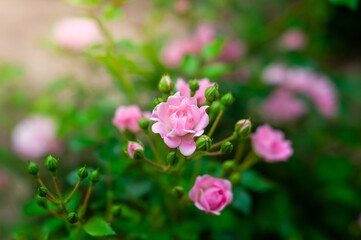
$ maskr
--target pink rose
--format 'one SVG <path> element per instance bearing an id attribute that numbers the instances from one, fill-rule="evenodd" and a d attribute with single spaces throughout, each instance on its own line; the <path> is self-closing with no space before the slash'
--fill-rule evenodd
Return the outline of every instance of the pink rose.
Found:
<path id="1" fill-rule="evenodd" d="M 304 48 L 306 42 L 306 38 L 304 34 L 301 30 L 297 29 L 293 29 L 286 31 L 282 36 L 280 40 L 281 46 L 282 47 L 285 49 L 294 50 L 300 50 L 303 48 Z"/>
<path id="2" fill-rule="evenodd" d="M 118 107 L 116 111 L 112 121 L 115 126 L 120 130 L 123 131 L 127 129 L 135 133 L 139 132 L 141 129 L 139 126 L 139 122 L 143 116 L 143 114 L 138 106 L 134 105 L 133 105 L 126 107 L 122 106 Z"/>
<path id="3" fill-rule="evenodd" d="M 205 93 L 206 89 L 209 87 L 214 85 L 215 83 L 209 81 L 209 79 L 205 78 L 198 81 L 199 85 L 199 89 L 196 91 L 194 96 L 197 100 L 198 105 L 202 105 L 206 102 Z M 184 96 L 190 97 L 190 89 L 188 84 L 182 79 L 178 79 L 176 83 L 176 88 L 180 93 L 183 97 Z"/>
<path id="4" fill-rule="evenodd" d="M 14 151 L 21 156 L 27 158 L 39 158 L 47 154 L 57 152 L 60 147 L 60 143 L 56 136 L 57 131 L 57 127 L 55 123 L 51 118 L 44 116 L 38 115 L 34 115 L 18 123 L 14 129 L 12 133 L 12 143 Z"/>
<path id="5" fill-rule="evenodd" d="M 226 42 L 223 47 L 222 51 L 219 57 L 220 62 L 221 61 L 230 63 L 238 60 L 244 55 L 245 51 L 245 46 L 239 41 L 234 39 Z"/>
<path id="6" fill-rule="evenodd" d="M 284 89 L 279 89 L 274 92 L 271 95 L 263 104 L 261 108 L 262 112 L 261 113 L 264 118 L 271 121 L 280 123 L 287 122 L 293 122 L 303 116 L 306 112 L 306 107 L 304 103 L 300 99 L 296 98 L 292 92 L 288 90 Z"/>
<path id="7" fill-rule="evenodd" d="M 253 148 L 256 154 L 263 158 L 268 162 L 287 161 L 288 158 L 293 154 L 293 150 L 291 146 L 291 142 L 284 139 L 284 134 L 280 131 L 272 129 L 269 125 L 263 125 L 258 127 L 255 133 L 251 137 Z"/>
<path id="8" fill-rule="evenodd" d="M 221 211 L 233 200 L 232 186 L 229 180 L 219 178 L 215 178 L 211 176 L 207 175 L 202 176 L 198 176 L 194 185 L 190 191 L 189 194 L 190 199 L 194 202 L 197 208 L 211 214 L 220 215 L 220 211 Z"/>
<path id="9" fill-rule="evenodd" d="M 131 159 L 134 159 L 134 155 L 135 151 L 140 150 L 140 151 L 144 151 L 143 145 L 142 147 L 139 143 L 130 141 L 128 144 L 127 151 L 128 154 Z"/>
<path id="10" fill-rule="evenodd" d="M 286 77 L 287 73 L 287 69 L 284 65 L 275 63 L 277 64 L 272 64 L 268 66 L 264 70 L 262 74 L 262 77 L 266 83 L 273 84 L 281 84 L 285 82 Z"/>
<path id="11" fill-rule="evenodd" d="M 190 8 L 190 4 L 188 0 L 176 0 L 175 4 L 174 5 L 174 9 L 179 13 L 183 13 L 187 12 Z"/>
<path id="12" fill-rule="evenodd" d="M 168 147 L 173 148 L 179 147 L 180 152 L 184 155 L 187 156 L 191 155 L 196 149 L 196 144 L 193 138 L 201 136 L 209 122 L 209 118 L 206 112 L 207 106 L 198 107 L 196 98 L 192 97 L 181 96 L 179 92 L 174 95 L 169 97 L 166 102 L 158 104 L 153 111 L 150 120 L 157 122 L 152 127 L 152 131 L 155 133 L 159 133 Z"/>
<path id="13" fill-rule="evenodd" d="M 97 43 L 101 42 L 102 36 L 97 24 L 93 20 L 85 18 L 68 18 L 58 22 L 54 27 L 53 32 L 53 41 L 61 47 L 74 51 L 81 51 L 90 46 Z"/>
<path id="14" fill-rule="evenodd" d="M 193 40 L 199 44 L 200 48 L 212 42 L 215 38 L 216 33 L 214 28 L 211 24 L 207 23 L 201 23 L 197 28 L 193 37 Z"/>

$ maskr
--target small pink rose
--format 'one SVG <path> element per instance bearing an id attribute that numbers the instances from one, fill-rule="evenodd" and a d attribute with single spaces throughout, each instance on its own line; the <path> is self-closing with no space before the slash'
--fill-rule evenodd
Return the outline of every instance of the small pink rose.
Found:
<path id="1" fill-rule="evenodd" d="M 135 105 L 133 105 L 126 107 L 122 106 L 118 107 L 116 111 L 112 121 L 115 126 L 121 131 L 128 130 L 133 131 L 131 132 L 136 133 L 140 131 L 139 122 L 143 116 L 143 114 L 139 107 Z"/>
<path id="2" fill-rule="evenodd" d="M 281 131 L 272 129 L 269 125 L 263 125 L 258 127 L 255 133 L 251 137 L 253 148 L 256 154 L 265 159 L 265 161 L 270 162 L 287 161 L 289 157 L 293 154 L 293 150 L 291 146 L 291 141 L 284 139 L 284 135 Z"/>
<path id="3" fill-rule="evenodd" d="M 135 151 L 140 150 L 140 151 L 144 151 L 143 145 L 142 147 L 139 143 L 130 141 L 131 142 L 128 142 L 127 152 L 130 158 L 133 159 L 134 159 L 134 155 Z"/>
<path id="4" fill-rule="evenodd" d="M 174 95 L 169 97 L 166 102 L 161 103 L 156 106 L 153 111 L 150 120 L 157 122 L 152 127 L 152 131 L 155 133 L 159 133 L 168 147 L 173 148 L 179 147 L 180 152 L 184 155 L 187 156 L 191 155 L 196 149 L 196 144 L 193 137 L 198 137 L 202 135 L 206 126 L 209 124 L 209 118 L 206 112 L 207 106 L 198 107 L 196 98 L 192 97 L 181 96 L 179 92 Z"/>
<path id="5" fill-rule="evenodd" d="M 230 204 L 233 199 L 232 186 L 229 180 L 219 178 L 215 178 L 211 176 L 207 175 L 198 176 L 194 185 L 190 191 L 189 194 L 190 199 L 194 202 L 197 208 L 211 214 L 220 215 L 220 212 L 229 204 Z"/>
<path id="6" fill-rule="evenodd" d="M 207 88 L 214 85 L 215 84 L 214 82 L 210 82 L 209 79 L 205 78 L 198 81 L 199 85 L 199 89 L 196 91 L 194 96 L 197 100 L 198 105 L 203 105 L 206 101 L 205 92 Z M 182 96 L 185 96 L 190 97 L 190 89 L 188 84 L 182 79 L 178 79 L 176 83 L 176 87 Z"/>
<path id="7" fill-rule="evenodd" d="M 252 124 L 250 120 L 246 119 L 243 119 L 239 120 L 236 124 L 238 127 L 239 125 L 239 133 L 242 133 L 245 129 L 250 127 Z"/>
<path id="8" fill-rule="evenodd" d="M 281 46 L 282 48 L 290 50 L 299 50 L 303 49 L 306 43 L 306 38 L 304 34 L 301 30 L 297 29 L 293 29 L 286 31 L 282 36 L 280 40 Z"/>

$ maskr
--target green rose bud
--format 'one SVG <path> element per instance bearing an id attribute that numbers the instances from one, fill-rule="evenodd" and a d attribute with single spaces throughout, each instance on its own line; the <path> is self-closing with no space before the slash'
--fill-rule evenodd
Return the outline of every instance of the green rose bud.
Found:
<path id="1" fill-rule="evenodd" d="M 55 173 L 57 170 L 59 166 L 59 161 L 52 156 L 50 155 L 46 158 L 45 162 L 45 166 L 50 172 Z"/>
<path id="2" fill-rule="evenodd" d="M 195 79 L 195 80 L 190 81 L 189 83 L 189 87 L 191 91 L 191 96 L 194 96 L 196 91 L 199 89 L 199 84 L 198 80 Z"/>
<path id="3" fill-rule="evenodd" d="M 232 152 L 233 148 L 233 144 L 232 143 L 227 141 L 227 142 L 222 143 L 221 148 L 221 152 L 224 153 L 228 153 Z"/>
<path id="4" fill-rule="evenodd" d="M 184 193 L 185 193 L 184 188 L 180 186 L 177 186 L 173 188 L 172 191 L 172 195 L 177 198 L 179 198 L 183 197 Z"/>
<path id="5" fill-rule="evenodd" d="M 235 99 L 234 98 L 231 93 L 228 93 L 226 94 L 221 97 L 221 103 L 225 106 L 227 107 L 232 105 Z"/>
<path id="6" fill-rule="evenodd" d="M 199 137 L 196 142 L 197 150 L 203 151 L 207 151 L 209 148 L 210 150 L 210 148 L 212 144 L 212 140 L 206 135 L 203 135 Z"/>
<path id="7" fill-rule="evenodd" d="M 250 136 L 252 126 L 251 121 L 250 121 L 247 119 L 242 119 L 237 122 L 235 126 L 235 132 L 238 136 L 246 138 Z"/>
<path id="8" fill-rule="evenodd" d="M 139 127 L 145 131 L 147 131 L 150 123 L 148 119 L 144 118 L 142 118 L 139 122 Z"/>
<path id="9" fill-rule="evenodd" d="M 41 197 L 46 197 L 48 193 L 48 190 L 44 187 L 39 187 L 37 191 L 37 194 Z"/>
<path id="10" fill-rule="evenodd" d="M 36 176 L 37 176 L 39 172 L 39 168 L 38 164 L 37 164 L 33 162 L 29 161 L 28 164 L 28 170 L 29 174 Z"/>
<path id="11" fill-rule="evenodd" d="M 69 212 L 67 216 L 67 221 L 72 224 L 77 223 L 78 221 L 78 217 L 76 213 L 74 212 Z"/>
<path id="12" fill-rule="evenodd" d="M 205 96 L 208 102 L 212 102 L 216 100 L 219 96 L 218 87 L 215 83 L 215 85 L 208 87 L 205 92 Z"/>
<path id="13" fill-rule="evenodd" d="M 154 99 L 153 103 L 154 107 L 163 102 L 163 99 L 161 98 L 157 98 L 155 99 Z"/>
<path id="14" fill-rule="evenodd" d="M 85 166 L 83 167 L 82 167 L 78 169 L 78 173 L 77 173 L 79 178 L 82 180 L 86 178 L 88 176 L 88 172 L 86 166 Z"/>
<path id="15" fill-rule="evenodd" d="M 37 204 L 42 207 L 46 207 L 47 200 L 43 197 L 41 197 L 38 195 L 36 195 L 36 200 L 35 198 L 36 204 Z"/>
<path id="16" fill-rule="evenodd" d="M 216 101 L 212 102 L 212 103 L 208 111 L 209 113 L 213 115 L 217 115 L 219 112 L 220 111 L 221 111 L 223 107 L 221 103 L 219 102 L 221 101 Z"/>
<path id="17" fill-rule="evenodd" d="M 167 75 L 164 75 L 161 79 L 158 85 L 158 88 L 160 92 L 168 94 L 169 93 L 173 90 L 174 85 L 172 81 L 171 82 L 171 78 Z"/>
<path id="18" fill-rule="evenodd" d="M 99 182 L 100 178 L 100 174 L 98 169 L 93 171 L 92 171 L 89 176 L 90 181 L 94 184 L 98 182 Z"/>
<path id="19" fill-rule="evenodd" d="M 235 165 L 233 160 L 229 160 L 225 161 L 222 165 L 222 169 L 223 173 L 227 175 L 233 172 L 235 168 Z"/>
<path id="20" fill-rule="evenodd" d="M 231 182 L 231 183 L 235 185 L 240 183 L 241 179 L 240 174 L 236 172 L 235 172 L 231 174 L 229 178 Z"/>

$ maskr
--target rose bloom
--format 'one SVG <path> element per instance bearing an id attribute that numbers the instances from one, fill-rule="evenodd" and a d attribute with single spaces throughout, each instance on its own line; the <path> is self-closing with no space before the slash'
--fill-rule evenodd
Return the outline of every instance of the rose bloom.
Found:
<path id="1" fill-rule="evenodd" d="M 143 114 L 139 107 L 135 105 L 131 105 L 126 107 L 125 106 L 121 106 L 117 108 L 114 116 L 112 122 L 118 129 L 122 131 L 127 130 L 132 131 L 130 132 L 136 133 L 140 131 L 141 129 L 139 126 L 139 122 L 143 116 Z"/>
<path id="2" fill-rule="evenodd" d="M 263 104 L 261 108 L 261 113 L 264 118 L 273 122 L 281 123 L 288 122 L 293 122 L 303 116 L 306 112 L 306 107 L 304 103 L 300 99 L 296 98 L 292 92 L 288 90 L 284 89 L 279 89 L 274 92 L 271 95 Z"/>
<path id="3" fill-rule="evenodd" d="M 14 151 L 21 156 L 27 158 L 39 158 L 47 154 L 58 151 L 60 147 L 60 143 L 56 136 L 57 128 L 56 124 L 51 118 L 44 116 L 38 115 L 34 115 L 18 123 L 14 129 L 12 133 L 12 143 Z"/>
<path id="4" fill-rule="evenodd" d="M 230 204 L 233 199 L 232 186 L 229 180 L 219 178 L 215 178 L 211 176 L 207 175 L 198 176 L 196 180 L 194 185 L 190 191 L 189 194 L 190 199 L 194 202 L 197 208 L 211 214 L 220 215 L 220 212 L 229 204 Z"/>
<path id="5" fill-rule="evenodd" d="M 144 150 L 143 145 L 142 147 L 139 143 L 130 141 L 128 144 L 127 151 L 127 152 L 131 159 L 134 159 L 134 154 L 136 150 L 142 150 L 142 151 Z"/>
<path id="6" fill-rule="evenodd" d="M 291 141 L 284 139 L 284 135 L 281 131 L 272 129 L 269 125 L 263 125 L 258 127 L 255 133 L 251 137 L 253 148 L 256 154 L 261 157 L 267 162 L 287 161 L 289 157 L 293 154 L 293 150 L 291 146 Z"/>
<path id="7" fill-rule="evenodd" d="M 199 85 L 199 89 L 196 91 L 194 96 L 197 100 L 197 102 L 199 105 L 203 105 L 206 101 L 205 92 L 207 88 L 214 85 L 215 83 L 209 81 L 209 79 L 205 78 L 198 81 Z M 190 93 L 191 91 L 188 84 L 182 79 L 178 79 L 176 83 L 176 89 L 179 91 L 182 96 L 185 96 L 190 97 Z"/>
<path id="8" fill-rule="evenodd" d="M 303 49 L 306 43 L 306 38 L 304 34 L 301 30 L 297 29 L 293 29 L 286 31 L 282 36 L 280 40 L 281 47 L 285 49 L 292 50 L 299 50 Z"/>
<path id="9" fill-rule="evenodd" d="M 74 51 L 81 51 L 90 46 L 98 43 L 102 41 L 102 36 L 100 31 L 96 22 L 90 19 L 84 18 L 77 18 L 73 17 L 75 18 L 70 18 L 64 19 L 60 21 L 54 26 L 53 33 L 53 39 L 56 44 L 63 48 L 68 49 Z"/>
<path id="10" fill-rule="evenodd" d="M 196 149 L 196 144 L 193 137 L 198 137 L 202 135 L 206 126 L 209 124 L 209 118 L 206 112 L 207 106 L 198 107 L 196 98 L 192 97 L 181 96 L 179 92 L 174 95 L 169 97 L 166 102 L 161 103 L 156 106 L 153 111 L 150 120 L 157 122 L 152 127 L 152 131 L 155 133 L 159 133 L 168 147 L 173 148 L 179 147 L 180 152 L 185 156 L 193 154 Z"/>

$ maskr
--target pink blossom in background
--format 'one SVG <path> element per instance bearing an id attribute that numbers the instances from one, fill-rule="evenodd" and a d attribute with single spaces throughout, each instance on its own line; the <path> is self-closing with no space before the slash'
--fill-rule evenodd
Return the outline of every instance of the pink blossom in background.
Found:
<path id="1" fill-rule="evenodd" d="M 290 122 L 294 122 L 305 114 L 307 109 L 304 103 L 300 99 L 296 98 L 294 94 L 290 91 L 285 89 L 278 89 L 271 94 L 263 104 L 261 108 L 261 114 L 265 119 L 270 121 L 279 123 Z"/>
<path id="2" fill-rule="evenodd" d="M 58 140 L 56 135 L 57 131 L 57 126 L 55 122 L 50 118 L 46 116 L 34 115 L 18 123 L 14 129 L 12 133 L 12 143 L 14 151 L 21 156 L 25 158 L 39 158 L 50 153 L 56 152 L 60 150 L 60 141 Z"/>
<path id="3" fill-rule="evenodd" d="M 197 27 L 194 37 L 193 35 L 193 40 L 197 43 L 198 43 L 200 47 L 202 47 L 214 41 L 216 33 L 214 26 L 208 23 L 202 23 Z"/>
<path id="4" fill-rule="evenodd" d="M 166 102 L 161 103 L 156 106 L 153 111 L 150 120 L 157 122 L 152 127 L 152 131 L 155 133 L 159 133 L 168 147 L 173 148 L 179 147 L 180 152 L 185 156 L 193 154 L 196 149 L 196 144 L 193 138 L 201 136 L 209 122 L 209 118 L 206 112 L 207 106 L 198 107 L 196 98 L 192 97 L 181 96 L 179 91 L 174 95 L 169 97 Z"/>
<path id="5" fill-rule="evenodd" d="M 270 162 L 287 161 L 289 157 L 293 154 L 293 150 L 291 146 L 291 141 L 284 139 L 284 135 L 281 131 L 272 129 L 269 125 L 263 125 L 258 127 L 255 133 L 251 137 L 252 145 L 254 150 L 257 155 L 263 158 L 266 162 Z"/>
<path id="6" fill-rule="evenodd" d="M 52 35 L 54 42 L 61 47 L 67 49 L 74 51 L 81 51 L 90 46 L 94 44 L 100 43 L 102 40 L 102 36 L 100 31 L 96 22 L 90 19 L 86 18 L 80 18 L 74 17 L 70 18 L 64 19 L 55 24 Z"/>
<path id="7" fill-rule="evenodd" d="M 227 40 L 224 45 L 221 53 L 219 57 L 219 60 L 223 62 L 233 62 L 238 60 L 244 56 L 245 52 L 245 46 L 239 40 L 233 39 L 228 41 Z"/>
<path id="8" fill-rule="evenodd" d="M 139 143 L 135 142 L 130 142 L 132 141 L 128 142 L 127 151 L 128 154 L 131 159 L 134 159 L 134 154 L 136 150 L 144 150 L 143 145 L 142 147 Z"/>
<path id="9" fill-rule="evenodd" d="M 143 116 L 143 114 L 139 107 L 135 105 L 131 105 L 126 107 L 122 106 L 118 107 L 113 118 L 112 122 L 120 131 L 128 130 L 134 133 L 138 133 L 141 129 L 138 124 L 141 119 Z"/>
<path id="10" fill-rule="evenodd" d="M 281 36 L 280 43 L 282 48 L 290 50 L 299 50 L 303 49 L 306 43 L 306 38 L 304 34 L 301 30 L 297 29 L 292 29 L 287 31 Z"/>
<path id="11" fill-rule="evenodd" d="M 303 68 L 288 68 L 280 64 L 273 64 L 265 69 L 262 76 L 265 82 L 272 84 L 277 85 L 290 90 L 304 95 L 310 98 L 315 105 L 319 112 L 324 116 L 329 118 L 337 116 L 338 108 L 338 99 L 336 90 L 334 86 L 330 80 L 326 77 L 318 74 L 314 72 L 309 69 Z"/>
<path id="12" fill-rule="evenodd" d="M 179 13 L 183 13 L 187 12 L 190 8 L 190 4 L 188 0 L 176 0 L 174 6 L 175 11 Z"/>
<path id="13" fill-rule="evenodd" d="M 184 57 L 187 53 L 186 47 L 184 47 L 184 42 L 182 41 L 173 41 L 175 42 L 171 42 L 167 45 L 165 47 L 162 51 L 161 60 L 165 65 L 171 68 L 175 68 L 179 66 L 182 62 Z"/>
<path id="14" fill-rule="evenodd" d="M 199 89 L 196 91 L 194 96 L 197 100 L 198 105 L 202 105 L 206 102 L 205 93 L 206 89 L 209 87 L 214 85 L 215 84 L 214 82 L 210 82 L 209 79 L 205 78 L 198 81 L 199 85 Z M 180 93 L 183 97 L 184 96 L 190 97 L 190 89 L 188 84 L 182 79 L 178 79 L 176 83 L 176 88 Z"/>
<path id="15" fill-rule="evenodd" d="M 215 178 L 211 176 L 207 175 L 197 177 L 194 185 L 190 191 L 189 194 L 190 199 L 194 202 L 196 207 L 201 210 L 211 214 L 220 215 L 220 213 L 227 205 L 231 203 L 233 199 L 232 186 L 229 180 L 219 178 Z"/>

